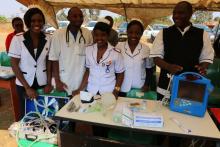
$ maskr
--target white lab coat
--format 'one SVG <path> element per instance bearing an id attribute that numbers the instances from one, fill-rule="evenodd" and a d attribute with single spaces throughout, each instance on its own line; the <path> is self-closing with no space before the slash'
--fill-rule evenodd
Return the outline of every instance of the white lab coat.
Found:
<path id="1" fill-rule="evenodd" d="M 51 35 L 47 34 L 46 35 L 42 33 L 40 39 L 39 47 L 37 50 L 37 54 L 35 58 L 34 52 L 30 47 L 30 36 L 28 32 L 24 32 L 26 33 L 20 33 L 13 37 L 12 41 L 10 46 L 8 55 L 11 57 L 18 58 L 20 59 L 19 67 L 23 74 L 25 79 L 29 85 L 30 87 L 33 84 L 35 76 L 40 87 L 47 84 L 46 63 L 46 56 L 48 55 L 50 44 L 50 36 Z M 20 81 L 16 78 L 16 84 L 22 86 L 23 86 Z"/>
<path id="2" fill-rule="evenodd" d="M 99 63 L 97 63 L 97 50 L 98 52 L 97 44 L 93 44 L 95 45 L 88 46 L 86 49 L 86 67 L 89 68 L 90 73 L 89 74 L 87 90 L 94 95 L 96 95 L 98 91 L 101 94 L 108 92 L 113 92 L 116 82 L 116 78 L 115 73 L 120 73 L 124 72 L 124 66 L 123 59 L 121 53 L 112 46 L 109 43 L 107 49 Z"/>
<path id="3" fill-rule="evenodd" d="M 74 37 L 69 30 L 68 34 L 69 32 L 69 44 L 66 40 L 66 28 L 65 28 L 57 30 L 54 34 L 53 34 L 50 51 L 49 56 L 49 60 L 55 61 L 59 61 L 59 73 L 61 81 L 65 83 L 68 87 L 66 90 L 69 95 L 71 95 L 74 90 L 78 89 L 82 80 L 85 70 L 85 47 L 92 43 L 93 39 L 92 38 L 91 32 L 85 28 L 81 28 L 83 35 L 85 39 L 85 43 L 83 38 L 80 39 L 81 34 L 79 30 L 75 41 Z"/>
<path id="4" fill-rule="evenodd" d="M 124 80 L 121 87 L 121 91 L 124 92 L 128 92 L 132 89 L 130 88 L 142 88 L 143 84 L 144 85 L 146 77 L 146 68 L 150 68 L 154 66 L 153 59 L 149 58 L 150 51 L 149 47 L 141 43 L 138 44 L 133 53 L 131 53 L 131 51 L 129 47 L 127 40 L 126 42 L 120 42 L 116 47 L 121 50 L 122 55 L 124 60 L 125 70 Z"/>

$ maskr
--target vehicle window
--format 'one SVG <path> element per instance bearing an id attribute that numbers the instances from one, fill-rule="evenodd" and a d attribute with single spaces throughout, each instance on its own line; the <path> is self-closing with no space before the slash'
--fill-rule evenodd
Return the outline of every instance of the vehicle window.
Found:
<path id="1" fill-rule="evenodd" d="M 120 28 L 127 28 L 128 23 L 127 22 L 123 22 L 119 27 Z"/>
<path id="2" fill-rule="evenodd" d="M 58 22 L 59 28 L 63 28 L 68 26 L 68 22 Z"/>
<path id="3" fill-rule="evenodd" d="M 167 28 L 169 26 L 163 25 L 154 25 L 151 27 L 155 30 L 162 30 L 163 28 Z"/>
<path id="4" fill-rule="evenodd" d="M 208 26 L 200 24 L 194 24 L 192 25 L 198 28 L 203 29 L 208 32 L 212 32 L 212 31 Z"/>
<path id="5" fill-rule="evenodd" d="M 88 27 L 94 27 L 96 23 L 97 22 L 89 22 Z"/>

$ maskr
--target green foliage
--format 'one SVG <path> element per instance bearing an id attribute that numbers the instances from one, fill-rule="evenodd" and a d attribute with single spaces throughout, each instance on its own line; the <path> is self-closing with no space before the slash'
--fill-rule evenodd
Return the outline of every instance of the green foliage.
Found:
<path id="1" fill-rule="evenodd" d="M 212 12 L 206 11 L 196 11 L 195 13 L 194 11 L 193 18 L 192 16 L 191 22 L 197 24 L 201 24 L 205 22 L 207 22 L 211 20 L 212 20 Z"/>
<path id="2" fill-rule="evenodd" d="M 220 21 L 220 17 L 216 17 L 215 16 L 214 21 Z"/>
<path id="3" fill-rule="evenodd" d="M 56 16 L 58 21 L 66 21 L 67 19 L 67 14 L 64 12 L 68 10 L 64 9 L 66 8 L 62 9 L 59 11 L 58 12 Z"/>
<path id="4" fill-rule="evenodd" d="M 151 23 L 152 24 L 160 24 L 169 25 L 169 26 L 173 24 L 172 19 L 171 21 L 170 16 L 167 16 L 159 18 L 153 20 Z"/>
<path id="5" fill-rule="evenodd" d="M 0 14 L 0 22 L 7 22 L 8 21 L 6 17 L 5 16 L 1 16 Z"/>
<path id="6" fill-rule="evenodd" d="M 98 20 L 98 18 L 100 14 L 100 10 L 98 9 L 89 9 L 89 16 L 91 20 Z"/>
<path id="7" fill-rule="evenodd" d="M 114 19 L 114 24 L 117 28 L 122 22 L 126 21 L 124 16 L 120 16 L 115 18 Z"/>

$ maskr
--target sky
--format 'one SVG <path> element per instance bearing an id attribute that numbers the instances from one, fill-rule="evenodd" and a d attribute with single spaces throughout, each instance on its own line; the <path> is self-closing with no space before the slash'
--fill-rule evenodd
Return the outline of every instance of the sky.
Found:
<path id="1" fill-rule="evenodd" d="M 15 0 L 5 0 L 1 3 L 0 8 L 0 15 L 7 16 L 5 17 L 19 16 L 23 16 L 22 11 L 21 13 L 20 8 L 24 8 L 26 7 Z"/>
<path id="2" fill-rule="evenodd" d="M 5 1 L 1 3 L 0 8 L 0 15 L 1 15 L 5 16 L 9 18 L 17 16 L 23 17 L 23 13 L 21 12 L 20 8 L 26 8 L 26 7 L 15 0 L 3 0 Z M 101 11 L 101 14 L 99 15 L 103 16 L 110 15 L 114 17 L 120 16 L 116 14 L 108 11 L 103 10 L 105 11 Z M 220 16 L 220 12 L 212 14 L 215 15 L 212 17 Z"/>

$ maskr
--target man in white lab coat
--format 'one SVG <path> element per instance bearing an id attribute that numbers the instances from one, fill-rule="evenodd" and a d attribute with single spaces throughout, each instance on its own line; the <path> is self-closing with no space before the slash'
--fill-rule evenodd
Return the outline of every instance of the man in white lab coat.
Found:
<path id="1" fill-rule="evenodd" d="M 82 80 L 84 72 L 85 72 L 85 48 L 87 45 L 92 43 L 92 36 L 90 31 L 84 28 L 80 28 L 83 22 L 83 16 L 82 12 L 79 8 L 75 7 L 74 7 L 69 10 L 67 18 L 70 22 L 70 23 L 67 28 L 63 28 L 56 31 L 53 36 L 52 39 L 51 47 L 49 55 L 49 60 L 53 61 L 53 69 L 55 80 L 56 85 L 56 89 L 60 91 L 65 91 L 69 94 L 67 95 L 72 95 L 72 91 L 77 90 Z"/>

